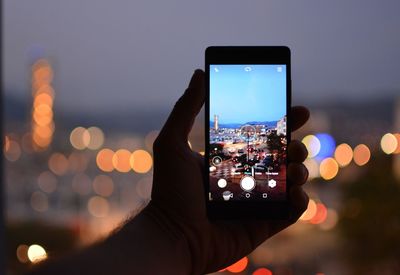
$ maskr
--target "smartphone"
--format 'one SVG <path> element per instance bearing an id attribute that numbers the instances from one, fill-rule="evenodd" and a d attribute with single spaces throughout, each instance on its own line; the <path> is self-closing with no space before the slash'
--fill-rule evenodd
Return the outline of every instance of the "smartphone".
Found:
<path id="1" fill-rule="evenodd" d="M 205 54 L 206 88 L 205 111 L 205 193 L 207 212 L 209 219 L 287 219 L 289 212 L 288 180 L 286 175 L 288 158 L 287 150 L 290 139 L 290 121 L 291 91 L 290 48 L 283 46 L 213 46 L 207 48 Z"/>

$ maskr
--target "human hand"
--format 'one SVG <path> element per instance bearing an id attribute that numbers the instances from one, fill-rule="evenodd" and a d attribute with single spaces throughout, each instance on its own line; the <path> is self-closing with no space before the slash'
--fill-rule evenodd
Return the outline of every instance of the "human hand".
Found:
<path id="1" fill-rule="evenodd" d="M 308 205 L 308 198 L 301 186 L 305 183 L 308 176 L 308 171 L 302 163 L 308 154 L 302 143 L 295 140 L 291 142 L 288 149 L 289 163 L 287 172 L 288 178 L 292 182 L 289 192 L 291 205 L 290 210 L 291 218 L 285 221 L 269 220 L 223 221 L 210 222 L 207 216 L 204 196 L 203 177 L 204 160 L 201 155 L 191 150 L 188 144 L 188 137 L 196 116 L 204 103 L 205 95 L 204 71 L 196 70 L 184 95 L 179 99 L 154 144 L 154 169 L 152 199 L 148 206 L 142 212 L 155 221 L 158 226 L 162 227 L 166 238 L 182 238 L 186 244 L 183 248 L 188 255 L 190 262 L 182 262 L 184 272 L 188 274 L 200 274 L 213 272 L 221 269 L 235 262 L 252 251 L 265 240 L 297 221 Z M 307 120 L 309 116 L 308 110 L 303 107 L 295 107 L 291 108 L 292 126 L 293 131 L 301 127 Z"/>

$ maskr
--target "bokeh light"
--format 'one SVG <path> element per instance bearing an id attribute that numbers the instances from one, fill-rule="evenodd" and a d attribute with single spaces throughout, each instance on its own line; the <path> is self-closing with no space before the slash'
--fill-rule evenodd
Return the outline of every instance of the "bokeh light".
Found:
<path id="1" fill-rule="evenodd" d="M 110 209 L 109 202 L 105 199 L 99 196 L 94 196 L 90 198 L 88 202 L 88 209 L 89 213 L 95 217 L 102 218 L 108 216 Z"/>
<path id="2" fill-rule="evenodd" d="M 104 141 L 104 134 L 102 130 L 100 128 L 96 127 L 91 127 L 87 129 L 87 133 L 89 134 L 89 141 L 87 145 L 88 148 L 92 150 L 96 150 L 100 148 L 103 145 Z"/>
<path id="3" fill-rule="evenodd" d="M 43 93 L 36 95 L 34 99 L 34 103 L 33 104 L 34 108 L 38 108 L 41 105 L 48 106 L 50 109 L 53 105 L 53 99 L 51 95 L 47 93 Z"/>
<path id="4" fill-rule="evenodd" d="M 318 162 L 314 159 L 310 158 L 307 158 L 303 163 L 306 167 L 309 173 L 308 181 L 309 180 L 313 180 L 311 179 L 317 178 L 320 176 L 319 171 L 319 166 Z"/>
<path id="5" fill-rule="evenodd" d="M 315 224 L 320 224 L 324 222 L 326 220 L 327 216 L 327 210 L 326 206 L 322 203 L 317 203 L 316 206 L 317 210 L 315 215 L 314 216 L 310 221 L 310 223 Z"/>
<path id="6" fill-rule="evenodd" d="M 321 144 L 319 140 L 316 136 L 312 135 L 306 135 L 302 140 L 303 144 L 306 146 L 308 153 L 308 158 L 312 158 L 316 156 L 319 152 L 321 148 Z"/>
<path id="7" fill-rule="evenodd" d="M 245 270 L 248 264 L 248 259 L 249 258 L 245 257 L 243 258 L 226 268 L 226 270 L 227 270 L 233 273 L 239 273 Z"/>
<path id="8" fill-rule="evenodd" d="M 99 151 L 96 157 L 96 162 L 99 169 L 105 172 L 110 172 L 114 170 L 113 160 L 114 152 L 111 150 L 106 148 Z"/>
<path id="9" fill-rule="evenodd" d="M 311 199 L 310 199 L 308 203 L 308 206 L 306 210 L 301 216 L 299 219 L 303 221 L 308 221 L 312 219 L 315 215 L 317 212 L 317 205 L 315 201 Z"/>
<path id="10" fill-rule="evenodd" d="M 24 244 L 22 244 L 18 246 L 16 250 L 16 254 L 17 258 L 21 263 L 25 263 L 29 262 L 28 253 L 28 246 Z"/>
<path id="11" fill-rule="evenodd" d="M 34 245 L 29 246 L 27 253 L 29 259 L 32 263 L 36 263 L 46 259 L 47 258 L 47 254 L 44 248 L 41 246 L 37 244 L 32 244 Z"/>
<path id="12" fill-rule="evenodd" d="M 273 275 L 272 271 L 266 268 L 259 268 L 253 272 L 252 275 Z"/>
<path id="13" fill-rule="evenodd" d="M 118 149 L 114 154 L 112 158 L 112 163 L 115 169 L 120 172 L 125 173 L 129 172 L 131 168 L 130 162 L 131 154 L 128 150 L 124 149 Z"/>
<path id="14" fill-rule="evenodd" d="M 36 191 L 32 193 L 30 200 L 31 205 L 33 209 L 39 212 L 42 212 L 47 211 L 49 206 L 48 199 L 46 194 L 39 191 Z"/>
<path id="15" fill-rule="evenodd" d="M 112 195 L 114 188 L 114 184 L 112 178 L 106 175 L 99 175 L 95 177 L 93 181 L 93 189 L 95 192 L 95 193 L 104 197 L 108 197 L 108 196 Z"/>
<path id="16" fill-rule="evenodd" d="M 44 171 L 39 175 L 37 180 L 38 182 L 38 184 L 41 190 L 47 193 L 51 193 L 55 191 L 57 187 L 57 179 L 55 175 L 52 172 L 48 171 Z"/>
<path id="17" fill-rule="evenodd" d="M 72 152 L 69 156 L 68 158 L 69 166 L 70 171 L 74 173 L 82 172 L 86 170 L 88 165 L 89 160 L 85 153 L 81 152 Z"/>
<path id="18" fill-rule="evenodd" d="M 68 171 L 68 167 L 69 163 L 68 160 L 63 154 L 59 153 L 53 153 L 50 157 L 48 162 L 48 166 L 51 171 L 55 174 L 60 176 L 64 175 Z"/>
<path id="19" fill-rule="evenodd" d="M 395 133 L 394 136 L 396 137 L 397 143 L 397 147 L 395 151 L 392 153 L 396 154 L 400 154 L 400 133 Z"/>
<path id="20" fill-rule="evenodd" d="M 371 155 L 369 148 L 364 144 L 358 144 L 354 149 L 354 158 L 353 156 L 354 161 L 358 166 L 362 166 L 366 164 L 367 164 L 370 159 Z"/>
<path id="21" fill-rule="evenodd" d="M 10 140 L 8 136 L 6 135 L 4 138 L 3 151 L 4 153 L 8 151 L 10 147 Z"/>
<path id="22" fill-rule="evenodd" d="M 20 158 L 21 154 L 21 150 L 20 146 L 17 142 L 13 140 L 9 140 L 8 145 L 8 149 L 5 153 L 5 157 L 8 161 L 13 162 L 17 161 Z"/>
<path id="23" fill-rule="evenodd" d="M 84 150 L 88 145 L 90 141 L 90 134 L 88 130 L 82 127 L 77 127 L 71 131 L 70 138 L 70 142 L 72 146 L 76 149 L 80 150 Z"/>
<path id="24" fill-rule="evenodd" d="M 326 220 L 322 223 L 320 224 L 320 228 L 324 230 L 330 230 L 334 228 L 338 222 L 338 218 L 339 218 L 337 211 L 334 209 L 329 208 L 327 211 L 327 215 Z"/>
<path id="25" fill-rule="evenodd" d="M 320 142 L 320 149 L 316 157 L 323 158 L 332 157 L 335 149 L 336 145 L 334 138 L 330 135 L 326 133 L 318 133 L 320 134 L 316 134 L 316 139 L 317 137 Z"/>
<path id="26" fill-rule="evenodd" d="M 381 144 L 382 151 L 387 154 L 391 154 L 395 152 L 398 146 L 398 141 L 395 135 L 391 134 L 392 133 L 386 133 L 381 139 L 380 146 Z"/>
<path id="27" fill-rule="evenodd" d="M 319 169 L 321 177 L 326 180 L 330 180 L 334 178 L 337 174 L 339 169 L 338 163 L 332 158 L 325 158 L 320 164 L 320 169 Z"/>
<path id="28" fill-rule="evenodd" d="M 345 143 L 341 143 L 343 144 L 338 145 L 335 151 L 334 155 L 335 159 L 339 165 L 340 167 L 344 167 L 350 164 L 350 163 L 353 158 L 353 151 L 351 147 L 347 144 Z"/>
<path id="29" fill-rule="evenodd" d="M 143 150 L 137 150 L 132 153 L 132 154 L 130 158 L 130 165 L 135 172 L 140 173 L 146 173 L 151 169 L 152 165 L 152 157 L 147 151 Z"/>

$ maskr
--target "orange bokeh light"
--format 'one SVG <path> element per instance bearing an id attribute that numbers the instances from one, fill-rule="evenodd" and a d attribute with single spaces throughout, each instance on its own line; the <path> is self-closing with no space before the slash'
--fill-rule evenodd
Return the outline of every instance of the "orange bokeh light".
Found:
<path id="1" fill-rule="evenodd" d="M 48 84 L 44 84 L 36 87 L 37 83 L 34 83 L 33 86 L 33 95 L 36 97 L 42 94 L 46 94 L 50 96 L 53 100 L 54 98 L 54 89 Z"/>
<path id="2" fill-rule="evenodd" d="M 351 161 L 353 157 L 353 151 L 351 147 L 347 144 L 345 143 L 338 145 L 335 151 L 334 156 L 336 160 L 340 167 L 344 167 L 348 165 Z"/>
<path id="3" fill-rule="evenodd" d="M 400 154 L 400 133 L 395 133 L 394 136 L 396 137 L 397 141 L 397 147 L 395 151 L 394 150 L 393 154 Z"/>
<path id="4" fill-rule="evenodd" d="M 8 136 L 5 136 L 4 139 L 3 151 L 6 152 L 9 150 L 10 146 L 10 140 Z"/>
<path id="5" fill-rule="evenodd" d="M 239 273 L 245 270 L 248 264 L 248 258 L 246 257 L 244 257 L 230 266 L 225 269 L 233 273 Z"/>
<path id="6" fill-rule="evenodd" d="M 49 159 L 48 164 L 50 170 L 55 174 L 60 175 L 60 176 L 65 174 L 67 172 L 68 168 L 69 165 L 68 160 L 63 154 L 59 153 L 53 153 Z"/>
<path id="7" fill-rule="evenodd" d="M 33 114 L 33 118 L 35 123 L 41 126 L 45 126 L 51 123 L 53 118 L 53 114 L 52 112 L 47 115 L 42 115 L 37 112 L 34 112 Z"/>
<path id="8" fill-rule="evenodd" d="M 44 126 L 35 125 L 33 126 L 33 130 L 35 134 L 42 138 L 46 139 L 47 138 L 51 138 L 53 134 L 54 130 L 54 125 L 52 124 Z"/>
<path id="9" fill-rule="evenodd" d="M 354 161 L 358 166 L 362 166 L 366 164 L 370 160 L 371 154 L 369 148 L 364 144 L 360 144 L 356 146 L 354 150 Z"/>
<path id="10" fill-rule="evenodd" d="M 130 158 L 130 165 L 135 172 L 140 173 L 146 173 L 151 169 L 152 165 L 152 157 L 147 151 L 143 150 L 137 150 L 132 153 L 132 154 Z"/>
<path id="11" fill-rule="evenodd" d="M 34 108 L 36 108 L 40 106 L 41 105 L 46 105 L 50 107 L 54 106 L 53 105 L 53 100 L 51 96 L 49 94 L 45 93 L 42 93 L 36 96 L 35 95 L 34 104 Z"/>
<path id="12" fill-rule="evenodd" d="M 95 192 L 95 193 L 104 197 L 108 197 L 108 196 L 112 195 L 114 188 L 114 184 L 112 178 L 106 175 L 97 175 L 93 181 L 93 189 Z"/>
<path id="13" fill-rule="evenodd" d="M 114 167 L 117 171 L 125 173 L 129 172 L 131 168 L 130 164 L 130 160 L 131 154 L 128 150 L 124 149 L 118 149 L 114 154 L 112 158 L 112 163 Z"/>
<path id="14" fill-rule="evenodd" d="M 315 215 L 310 221 L 310 223 L 314 224 L 318 224 L 322 223 L 326 220 L 327 216 L 327 209 L 323 203 L 317 203 L 317 210 Z"/>
<path id="15" fill-rule="evenodd" d="M 33 141 L 34 143 L 37 147 L 33 149 L 41 149 L 48 146 L 50 144 L 51 140 L 51 138 L 47 138 L 41 137 L 38 133 L 34 132 L 32 136 Z M 37 148 L 38 147 L 40 148 Z"/>
<path id="16" fill-rule="evenodd" d="M 38 83 L 49 83 L 52 81 L 53 77 L 53 72 L 50 65 L 47 61 L 43 60 L 40 60 L 34 64 L 33 67 L 32 81 Z"/>
<path id="17" fill-rule="evenodd" d="M 108 172 L 110 172 L 114 170 L 113 159 L 114 153 L 112 150 L 108 149 L 103 149 L 98 152 L 96 159 L 97 166 L 103 171 Z"/>
<path id="18" fill-rule="evenodd" d="M 273 275 L 273 274 L 269 269 L 265 268 L 259 268 L 253 272 L 252 275 Z"/>
<path id="19" fill-rule="evenodd" d="M 307 209 L 306 210 L 299 219 L 303 221 L 308 221 L 310 220 L 316 215 L 317 211 L 317 205 L 314 200 L 310 199 L 308 205 Z"/>
<path id="20" fill-rule="evenodd" d="M 337 162 L 332 158 L 327 158 L 323 160 L 320 165 L 320 174 L 322 178 L 326 180 L 330 180 L 334 178 L 337 175 L 339 167 L 338 166 Z"/>

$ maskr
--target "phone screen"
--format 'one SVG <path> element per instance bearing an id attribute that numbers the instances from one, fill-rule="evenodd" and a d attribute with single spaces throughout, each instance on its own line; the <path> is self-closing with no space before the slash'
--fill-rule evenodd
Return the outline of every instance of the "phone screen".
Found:
<path id="1" fill-rule="evenodd" d="M 227 64 L 211 64 L 209 68 L 210 93 L 209 122 L 209 184 L 209 201 L 285 201 L 286 195 L 287 129 L 287 78 L 286 65 L 282 64 L 251 64 L 245 65 Z"/>

